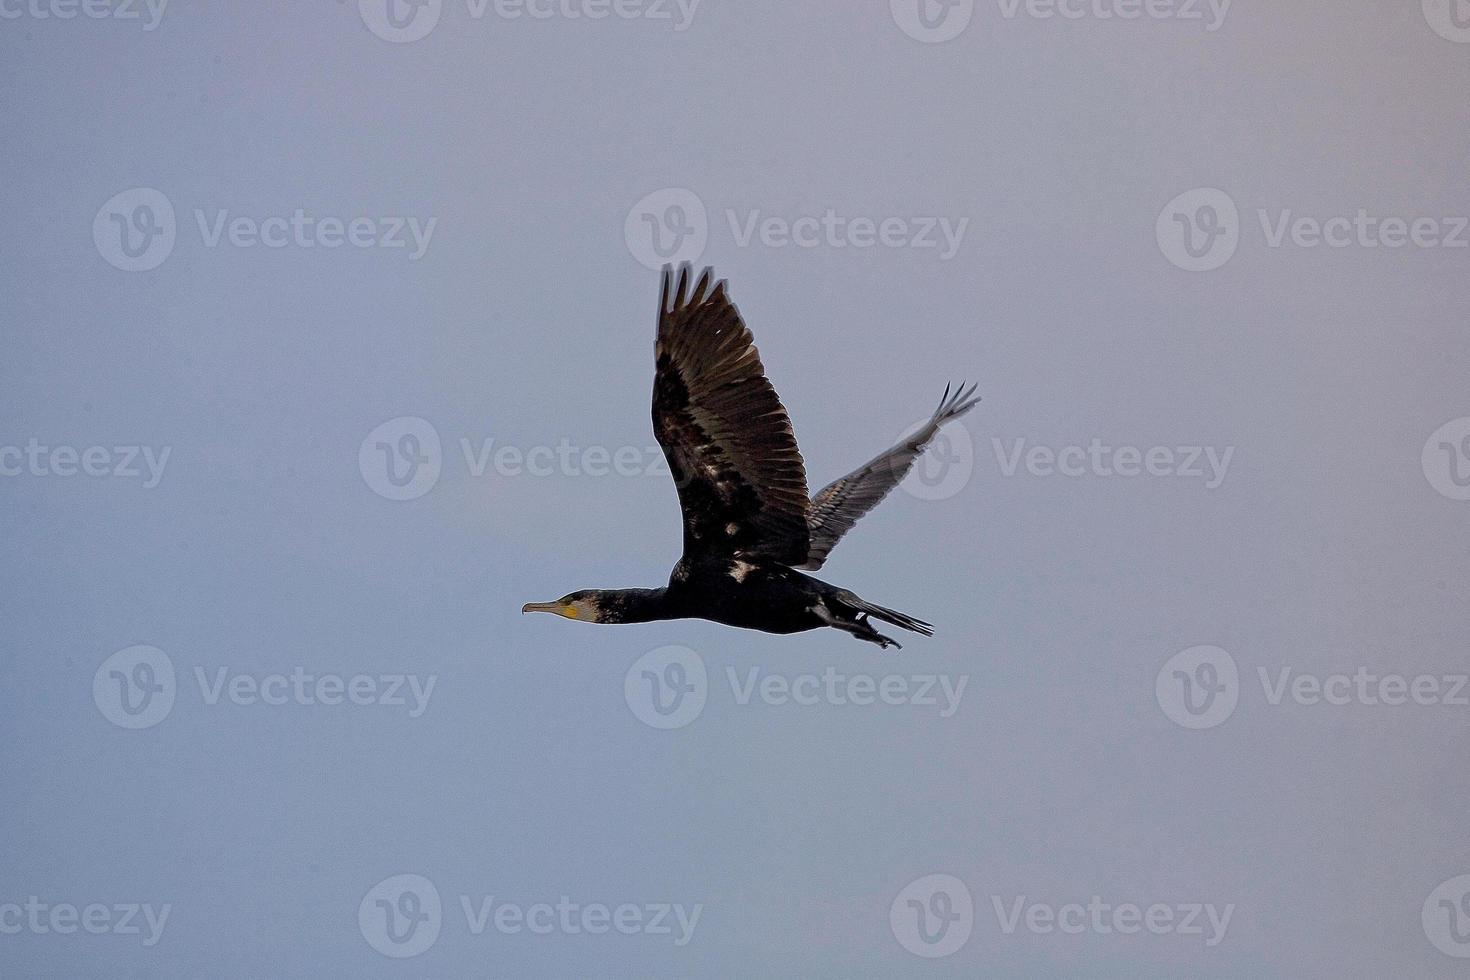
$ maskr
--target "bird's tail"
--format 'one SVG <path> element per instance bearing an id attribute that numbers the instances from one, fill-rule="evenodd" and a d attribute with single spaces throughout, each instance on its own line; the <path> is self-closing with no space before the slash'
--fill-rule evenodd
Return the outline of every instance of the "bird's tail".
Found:
<path id="1" fill-rule="evenodd" d="M 934 635 L 934 628 L 931 624 L 895 610 L 867 602 L 848 592 L 844 597 L 859 612 L 864 613 L 896 626 L 927 636 Z"/>

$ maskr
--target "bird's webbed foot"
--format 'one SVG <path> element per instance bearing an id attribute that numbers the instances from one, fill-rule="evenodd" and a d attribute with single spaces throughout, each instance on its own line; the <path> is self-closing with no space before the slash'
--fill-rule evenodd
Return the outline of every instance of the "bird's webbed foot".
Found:
<path id="1" fill-rule="evenodd" d="M 902 644 L 892 638 L 880 633 L 871 626 L 868 613 L 860 613 L 857 617 L 854 625 L 859 628 L 853 631 L 857 638 L 878 644 L 882 649 L 886 649 L 890 645 L 898 649 L 902 649 Z"/>
<path id="2" fill-rule="evenodd" d="M 879 633 L 873 630 L 871 634 L 865 633 L 861 633 L 855 634 L 858 638 L 878 644 L 881 648 L 886 650 L 890 645 L 898 649 L 902 649 L 902 644 L 892 638 Z"/>
<path id="3" fill-rule="evenodd" d="M 819 607 L 817 613 L 829 626 L 849 633 L 858 639 L 877 644 L 885 651 L 890 645 L 901 650 L 903 645 L 892 638 L 880 633 L 870 625 L 868 615 L 863 612 L 853 619 L 841 619 L 832 615 L 823 607 Z"/>

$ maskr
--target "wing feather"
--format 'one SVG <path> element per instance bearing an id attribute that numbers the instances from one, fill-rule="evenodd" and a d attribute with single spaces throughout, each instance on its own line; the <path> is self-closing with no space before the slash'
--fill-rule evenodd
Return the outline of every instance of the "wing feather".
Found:
<path id="1" fill-rule="evenodd" d="M 712 270 L 707 268 L 690 291 L 690 266 L 685 262 L 675 280 L 672 268 L 664 267 L 656 346 L 656 368 L 652 410 L 654 430 L 674 475 L 683 514 L 684 553 L 762 557 L 790 565 L 804 561 L 809 551 L 808 495 L 804 466 L 787 413 L 766 376 L 751 334 L 727 294 L 723 279 L 711 288 Z"/>
<path id="2" fill-rule="evenodd" d="M 825 487 L 813 498 L 808 514 L 810 548 L 806 560 L 795 567 L 811 570 L 820 568 L 840 538 L 900 483 L 943 425 L 969 411 L 980 399 L 974 395 L 975 387 L 961 385 L 956 391 L 947 386 L 940 404 L 929 421 L 904 440 L 888 449 L 852 472 Z"/>

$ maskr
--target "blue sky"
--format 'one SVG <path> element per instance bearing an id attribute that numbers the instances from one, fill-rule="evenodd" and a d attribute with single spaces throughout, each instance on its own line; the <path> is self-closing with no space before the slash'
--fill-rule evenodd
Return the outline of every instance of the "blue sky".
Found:
<path id="1" fill-rule="evenodd" d="M 0 191 L 0 531 L 10 553 L 0 587 L 0 974 L 22 976 L 1457 976 L 1470 949 L 1470 855 L 1463 843 L 1470 429 L 1466 179 L 1470 13 L 1462 4 L 971 3 L 562 2 L 138 4 L 0 0 L 0 72 L 7 83 Z M 587 587 L 661 585 L 679 552 L 678 507 L 648 425 L 657 265 L 670 257 L 715 265 L 749 324 L 794 424 L 814 490 L 868 458 L 933 409 L 947 381 L 975 380 L 984 399 L 924 467 L 838 546 L 821 577 L 936 624 L 888 653 L 831 630 L 780 638 L 691 621 L 600 628 L 519 613 L 520 604 Z"/>

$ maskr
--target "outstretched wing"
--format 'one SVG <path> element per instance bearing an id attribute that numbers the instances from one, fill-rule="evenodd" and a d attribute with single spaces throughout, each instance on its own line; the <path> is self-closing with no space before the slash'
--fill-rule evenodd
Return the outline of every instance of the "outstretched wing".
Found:
<path id="1" fill-rule="evenodd" d="M 948 385 L 937 410 L 928 422 L 906 439 L 823 489 L 813 498 L 808 516 L 810 547 L 805 562 L 795 567 L 812 570 L 820 568 L 831 550 L 845 533 L 862 517 L 875 507 L 908 473 L 914 462 L 945 423 L 962 415 L 980 400 L 974 393 L 976 386 L 962 386 L 952 394 Z"/>
<path id="2" fill-rule="evenodd" d="M 684 553 L 760 557 L 791 565 L 805 561 L 809 550 L 807 487 L 804 466 L 787 413 L 766 376 L 751 334 L 728 297 L 723 279 L 710 290 L 712 270 L 707 267 L 690 293 L 690 266 L 684 263 L 675 282 L 672 268 L 664 266 L 658 327 L 652 414 L 655 433 L 673 472 L 683 513 Z"/>

